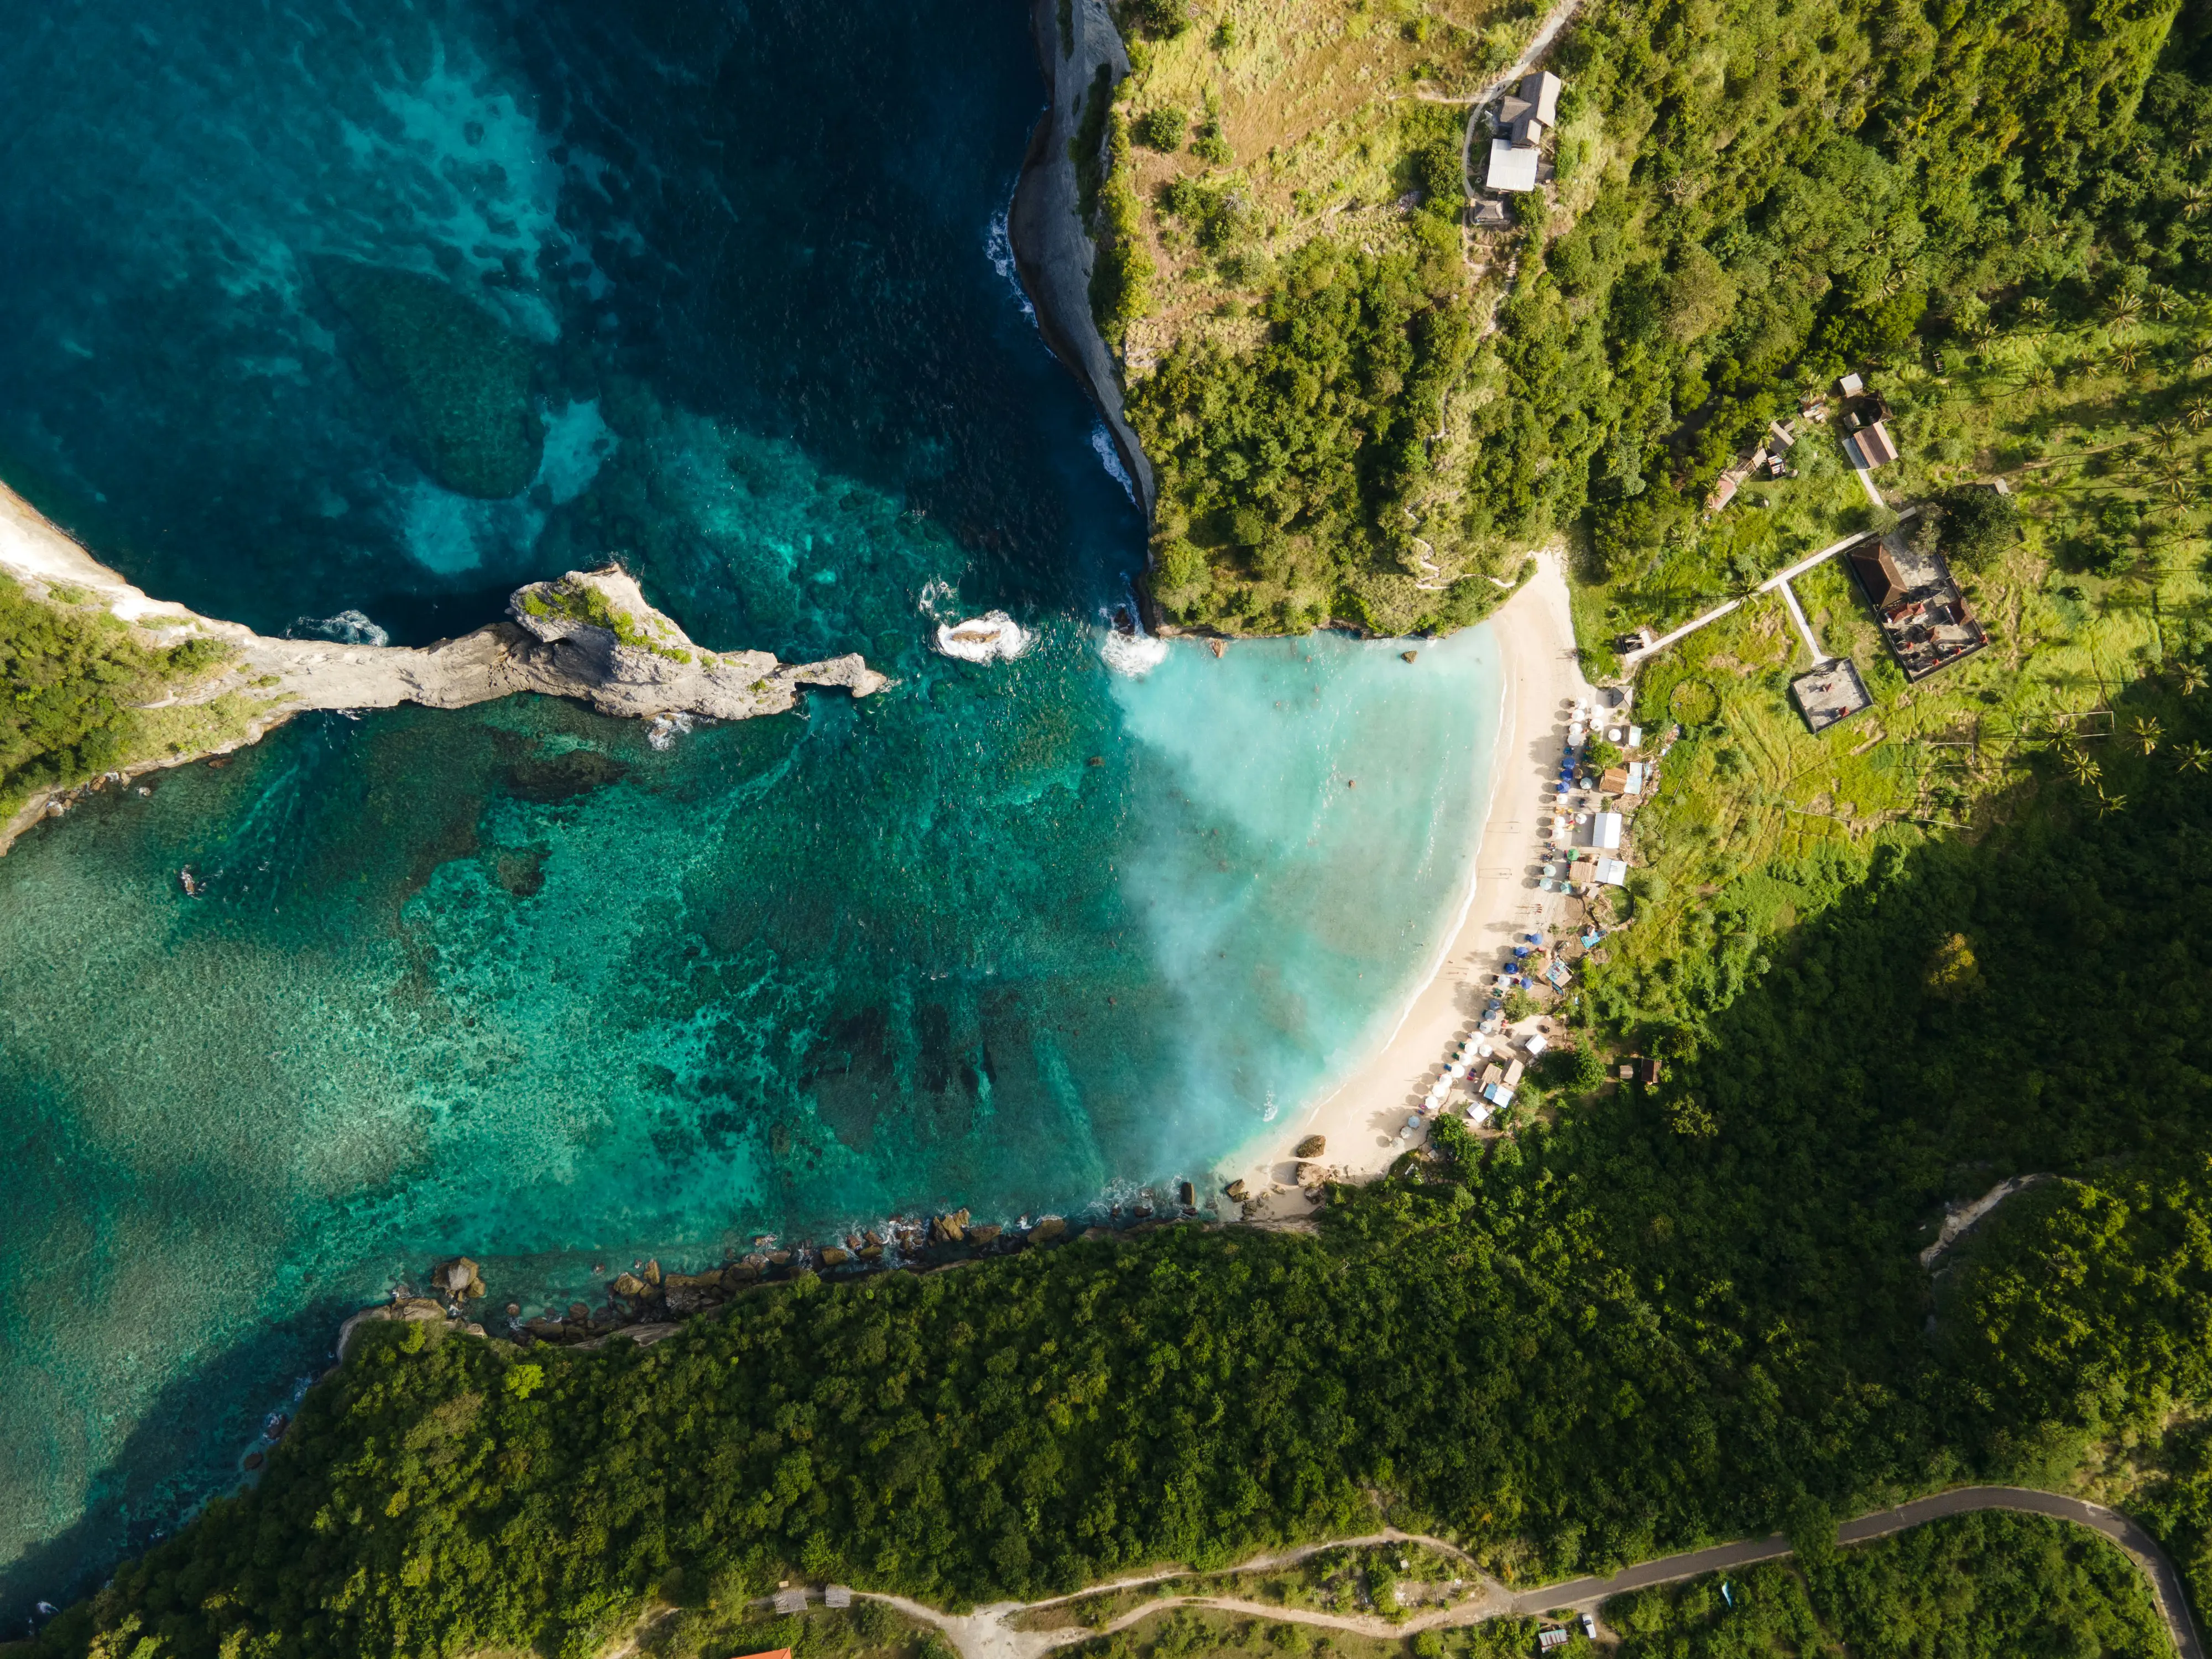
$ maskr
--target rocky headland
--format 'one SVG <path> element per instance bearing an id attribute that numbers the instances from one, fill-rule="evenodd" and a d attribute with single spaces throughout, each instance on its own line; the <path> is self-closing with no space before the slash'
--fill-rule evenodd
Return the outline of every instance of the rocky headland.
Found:
<path id="1" fill-rule="evenodd" d="M 119 769 L 124 775 L 172 766 L 255 742 L 281 722 L 307 710 L 380 708 L 410 702 L 436 708 L 460 708 L 521 692 L 577 698 L 610 716 L 737 720 L 790 710 L 802 685 L 842 688 L 864 697 L 889 684 L 856 653 L 809 664 L 785 665 L 767 651 L 708 651 L 646 600 L 632 576 L 613 565 L 519 588 L 510 599 L 509 617 L 457 639 L 420 648 L 274 638 L 151 598 L 100 563 L 13 493 L 0 486 L 0 570 L 39 598 L 70 604 L 96 603 L 165 647 L 197 635 L 228 647 L 222 669 L 163 697 L 162 703 L 229 702 L 247 710 L 237 735 L 206 750 L 137 757 Z M 80 786 L 36 795 L 0 829 L 0 853 L 32 822 L 62 811 Z"/>

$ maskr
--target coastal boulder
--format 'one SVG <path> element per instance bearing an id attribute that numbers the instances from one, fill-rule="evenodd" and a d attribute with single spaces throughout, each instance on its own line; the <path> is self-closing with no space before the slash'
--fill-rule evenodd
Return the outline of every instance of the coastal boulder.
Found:
<path id="1" fill-rule="evenodd" d="M 1188 1209 L 1195 1208 L 1196 1193 L 1194 1183 L 1184 1180 L 1177 1185 L 1177 1201 L 1182 1207 Z"/>
<path id="2" fill-rule="evenodd" d="M 1326 1137 L 1318 1133 L 1304 1136 L 1293 1148 L 1293 1157 L 1302 1159 L 1320 1158 L 1326 1151 Z"/>
<path id="3" fill-rule="evenodd" d="M 682 1317 L 717 1304 L 723 1299 L 723 1276 L 719 1271 L 696 1275 L 672 1274 L 664 1277 L 661 1289 L 666 1310 L 672 1316 Z"/>
<path id="4" fill-rule="evenodd" d="M 1242 1177 L 1231 1182 L 1224 1189 L 1224 1195 L 1233 1202 L 1243 1203 L 1249 1194 L 1247 1183 Z"/>
<path id="5" fill-rule="evenodd" d="M 852 1259 L 852 1253 L 844 1248 L 830 1247 L 821 1251 L 821 1264 L 825 1268 L 842 1266 Z"/>
<path id="6" fill-rule="evenodd" d="M 1002 1228 L 996 1224 L 982 1224 L 966 1229 L 966 1237 L 969 1243 L 979 1246 L 990 1245 L 1001 1236 Z"/>
<path id="7" fill-rule="evenodd" d="M 1030 1231 L 1029 1237 L 1033 1243 L 1043 1244 L 1053 1242 L 1063 1237 L 1067 1231 L 1065 1219 L 1056 1216 L 1047 1216 L 1041 1218 Z"/>
<path id="8" fill-rule="evenodd" d="M 440 1262 L 433 1267 L 431 1277 L 433 1286 L 438 1291 L 456 1300 L 479 1299 L 487 1294 L 477 1263 L 465 1256 L 456 1256 Z"/>
<path id="9" fill-rule="evenodd" d="M 633 1300 L 641 1299 L 647 1295 L 647 1287 L 642 1279 L 632 1273 L 625 1272 L 617 1276 L 611 1286 L 613 1294 Z"/>
<path id="10" fill-rule="evenodd" d="M 1326 1179 L 1325 1171 L 1318 1163 L 1302 1161 L 1297 1164 L 1296 1170 L 1297 1184 L 1310 1192 L 1322 1186 Z"/>

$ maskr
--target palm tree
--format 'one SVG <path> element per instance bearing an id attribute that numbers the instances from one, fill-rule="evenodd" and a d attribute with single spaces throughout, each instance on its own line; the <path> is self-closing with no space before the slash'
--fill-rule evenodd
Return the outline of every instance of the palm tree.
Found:
<path id="1" fill-rule="evenodd" d="M 2193 220 L 2212 199 L 2212 193 L 2203 183 L 2191 185 L 2182 195 L 2182 212 L 2185 218 Z"/>
<path id="2" fill-rule="evenodd" d="M 2188 405 L 2186 411 L 2191 430 L 2200 430 L 2208 421 L 2212 419 L 2212 402 L 2200 395 Z"/>
<path id="3" fill-rule="evenodd" d="M 2212 762 L 2212 750 L 2201 744 L 2192 743 L 2180 746 L 2178 751 L 2179 769 L 2187 772 L 2203 773 Z"/>
<path id="4" fill-rule="evenodd" d="M 2069 746 L 2063 752 L 2063 763 L 2076 781 L 2085 787 L 2094 785 L 2101 775 L 2100 769 L 2096 762 L 2079 747 Z"/>
<path id="5" fill-rule="evenodd" d="M 2108 795 L 2100 788 L 2099 793 L 2099 815 L 2100 818 L 2125 809 L 2127 798 L 2124 795 Z"/>
<path id="6" fill-rule="evenodd" d="M 2176 677 L 2178 687 L 2185 696 L 2192 696 L 2206 684 L 2204 671 L 2194 661 L 2183 660 L 2179 665 Z"/>
<path id="7" fill-rule="evenodd" d="M 2136 719 L 2130 724 L 2136 740 L 2146 757 L 2154 750 L 2162 736 L 2161 727 L 2156 718 L 2146 716 Z"/>
<path id="8" fill-rule="evenodd" d="M 2124 329 L 2132 326 L 2137 320 L 2143 307 L 2143 297 L 2140 290 L 2126 289 L 2116 295 L 2109 303 L 2108 308 L 2114 327 Z"/>
<path id="9" fill-rule="evenodd" d="M 2131 339 L 2120 343 L 2114 353 L 2114 357 L 2123 371 L 2132 373 L 2136 367 L 2139 353 L 2137 345 Z"/>
<path id="10" fill-rule="evenodd" d="M 2151 290 L 2148 303 L 2153 313 L 2162 321 L 2171 318 L 2179 303 L 2179 296 L 2171 289 L 2160 285 Z"/>
<path id="11" fill-rule="evenodd" d="M 2150 428 L 2152 438 L 2160 450 L 2169 455 L 2172 453 L 2181 436 L 2180 429 L 2172 420 L 2160 420 Z"/>

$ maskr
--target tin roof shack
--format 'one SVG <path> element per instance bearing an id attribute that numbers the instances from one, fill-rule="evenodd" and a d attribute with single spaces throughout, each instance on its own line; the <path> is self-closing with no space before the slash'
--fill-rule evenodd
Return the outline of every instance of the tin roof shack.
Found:
<path id="1" fill-rule="evenodd" d="M 1821 664 L 1791 682 L 1790 688 L 1809 732 L 1817 734 L 1872 706 L 1872 698 L 1854 662 L 1847 659 L 1834 659 Z"/>
<path id="2" fill-rule="evenodd" d="M 1909 681 L 1918 681 L 1985 647 L 1990 641 L 1941 556 L 1931 548 L 1916 550 L 1905 538 L 1895 532 L 1854 546 L 1847 558 L 1875 612 L 1886 642 Z"/>

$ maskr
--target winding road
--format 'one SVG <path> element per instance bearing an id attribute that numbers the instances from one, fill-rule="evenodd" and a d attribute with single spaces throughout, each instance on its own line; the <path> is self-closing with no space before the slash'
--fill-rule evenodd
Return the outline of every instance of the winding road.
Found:
<path id="1" fill-rule="evenodd" d="M 1389 1638 L 1509 1617 L 1562 1616 L 1597 1607 L 1614 1595 L 1788 1556 L 1792 1546 L 1780 1534 L 1672 1554 L 1603 1577 L 1589 1577 L 1515 1592 L 1480 1573 L 1459 1547 L 1435 1537 L 1386 1529 L 1362 1536 L 1326 1540 L 1254 1558 L 1236 1566 L 1198 1576 L 1174 1568 L 1035 1602 L 992 1604 L 967 1615 L 949 1615 L 900 1596 L 860 1593 L 935 1627 L 968 1659 L 1031 1659 L 1130 1626 L 1166 1608 L 1191 1607 Z M 1467 1561 L 1478 1594 L 1460 1605 L 1393 1622 L 1374 1615 L 1343 1615 L 1225 1596 L 1170 1595 L 1148 1601 L 1098 1627 L 1073 1626 L 1038 1631 L 1015 1627 L 1017 1617 L 1095 1595 L 1180 1578 L 1272 1571 L 1328 1550 L 1391 1542 L 1419 1542 Z M 2206 1659 L 2176 1567 L 2145 1528 L 2119 1511 L 2081 1499 L 2032 1489 L 1968 1486 L 1857 1517 L 1838 1527 L 1838 1543 L 1847 1546 L 1884 1537 L 1939 1518 L 1992 1510 L 2043 1515 L 2090 1528 L 2118 1544 L 2146 1575 L 2179 1659 Z"/>

